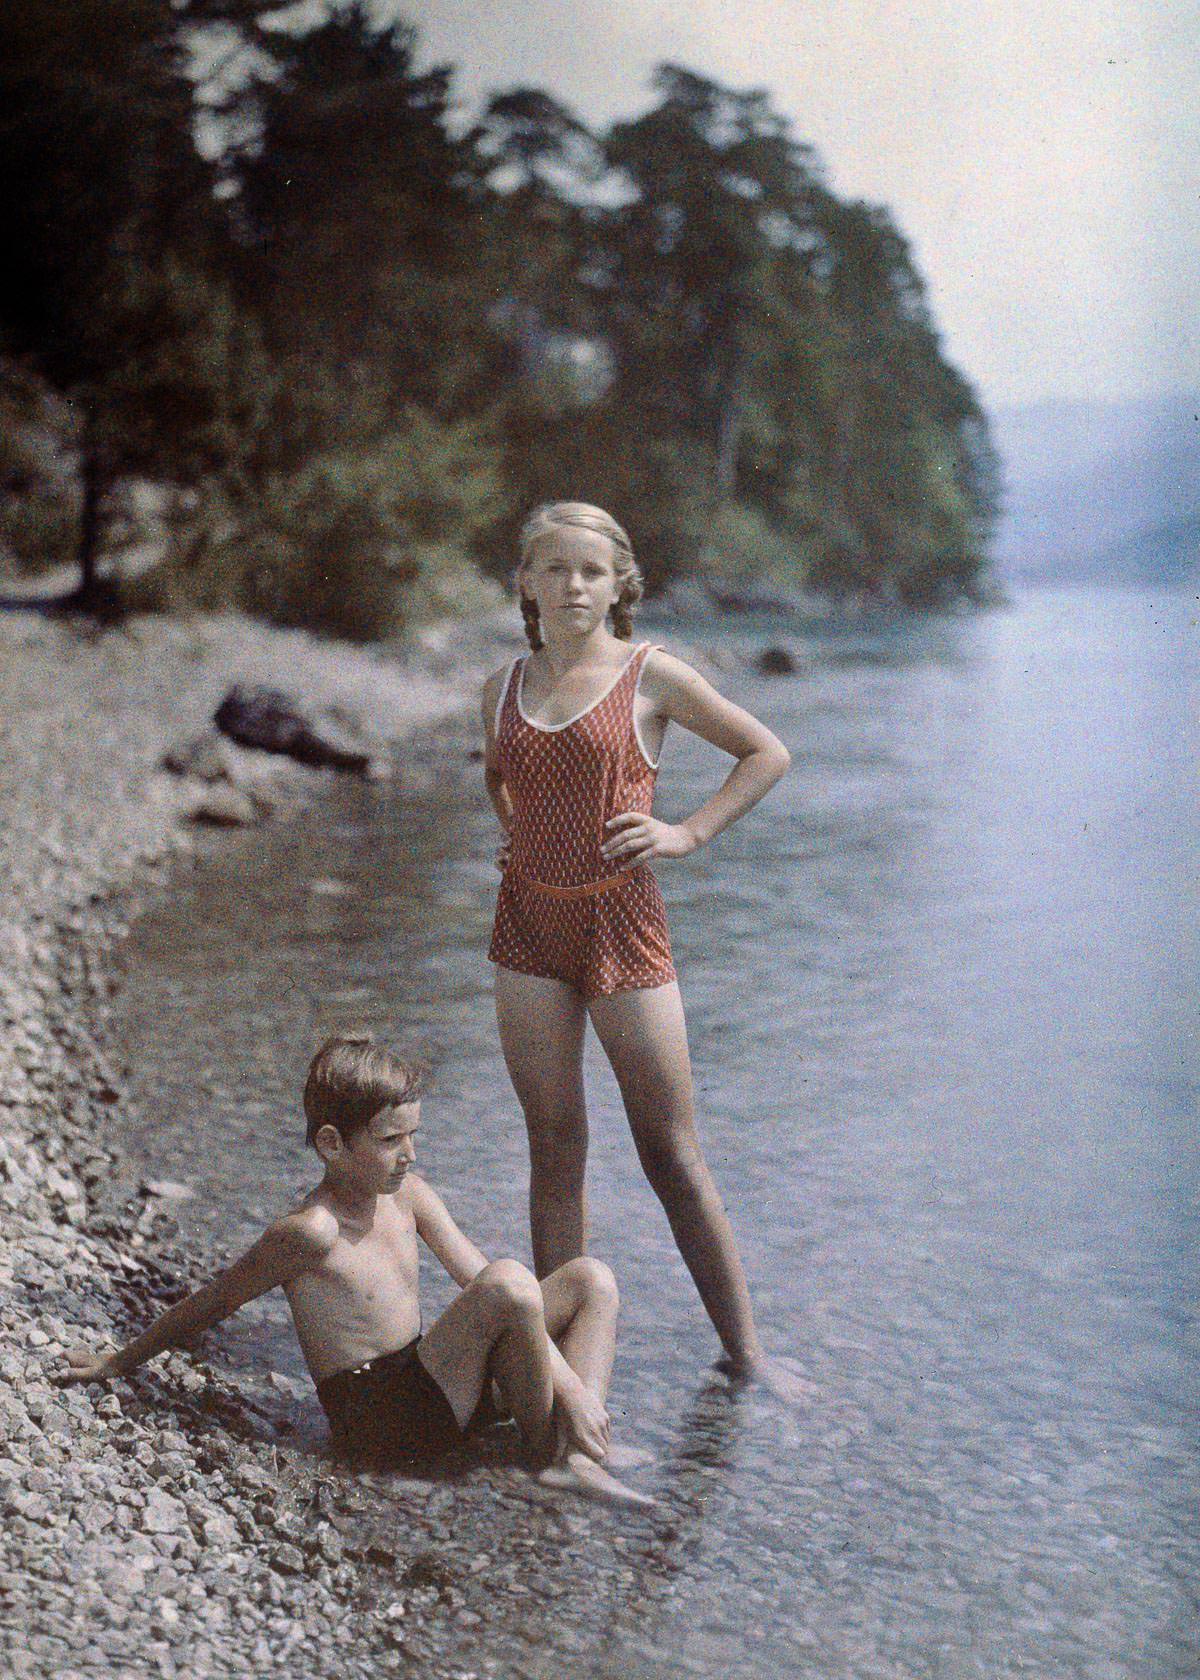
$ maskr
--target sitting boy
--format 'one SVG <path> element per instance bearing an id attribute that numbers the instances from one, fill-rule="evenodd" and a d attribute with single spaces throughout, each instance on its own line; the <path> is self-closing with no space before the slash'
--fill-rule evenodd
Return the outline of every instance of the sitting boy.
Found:
<path id="1" fill-rule="evenodd" d="M 216 1324 L 278 1284 L 284 1288 L 302 1350 L 337 1442 L 349 1454 L 376 1462 L 439 1451 L 461 1442 L 494 1381 L 545 1479 L 613 1500 L 647 1502 L 604 1470 L 610 1427 L 604 1403 L 614 1354 L 618 1296 L 611 1270 L 590 1257 L 572 1260 L 541 1282 L 512 1259 L 490 1263 L 456 1226 L 439 1196 L 411 1170 L 420 1110 L 420 1072 L 364 1036 L 343 1035 L 326 1042 L 311 1064 L 304 1092 L 307 1138 L 324 1162 L 324 1178 L 296 1209 L 278 1220 L 226 1271 L 176 1305 L 125 1347 L 101 1354 L 77 1349 L 67 1355 L 66 1382 L 120 1377 L 173 1344 Z M 424 1334 L 420 1330 L 418 1235 L 461 1287 L 461 1294 Z"/>

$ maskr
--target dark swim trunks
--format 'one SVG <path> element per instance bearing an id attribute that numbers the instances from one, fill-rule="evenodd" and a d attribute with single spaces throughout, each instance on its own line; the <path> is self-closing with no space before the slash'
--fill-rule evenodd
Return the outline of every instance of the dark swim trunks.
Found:
<path id="1" fill-rule="evenodd" d="M 415 1340 L 356 1369 L 336 1373 L 317 1384 L 317 1394 L 330 1422 L 333 1439 L 340 1449 L 357 1458 L 377 1460 L 433 1456 L 460 1446 L 464 1438 L 448 1400 L 417 1355 L 421 1336 Z"/>

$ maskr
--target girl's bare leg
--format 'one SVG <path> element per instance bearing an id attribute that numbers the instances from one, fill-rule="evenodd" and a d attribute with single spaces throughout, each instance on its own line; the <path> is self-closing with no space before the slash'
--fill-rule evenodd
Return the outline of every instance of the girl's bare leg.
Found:
<path id="1" fill-rule="evenodd" d="M 585 1178 L 588 1137 L 582 1066 L 586 1009 L 578 993 L 560 981 L 521 974 L 498 966 L 495 981 L 496 1008 L 502 1049 L 512 1082 L 524 1113 L 530 1146 L 530 1221 L 535 1272 L 541 1279 L 585 1252 L 587 1237 Z"/>
<path id="2" fill-rule="evenodd" d="M 591 1018 L 617 1079 L 643 1169 L 663 1205 L 681 1253 L 737 1375 L 761 1377 L 782 1399 L 799 1400 L 810 1386 L 765 1356 L 758 1338 L 743 1267 L 729 1220 L 704 1158 L 695 1127 L 693 1090 L 684 1012 L 677 984 L 634 990 L 590 1000 Z"/>
<path id="3" fill-rule="evenodd" d="M 635 990 L 590 1000 L 591 1017 L 620 1087 L 640 1161 L 667 1214 L 675 1239 L 726 1351 L 738 1367 L 753 1367 L 762 1357 L 743 1269 L 730 1224 L 701 1150 L 695 1127 L 692 1080 L 684 1014 L 677 984 L 646 990 Z"/>

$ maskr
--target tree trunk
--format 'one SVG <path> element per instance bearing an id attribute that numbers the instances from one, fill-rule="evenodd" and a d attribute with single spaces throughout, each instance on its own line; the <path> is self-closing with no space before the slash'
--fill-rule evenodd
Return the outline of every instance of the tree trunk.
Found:
<path id="1" fill-rule="evenodd" d="M 94 440 L 90 423 L 86 421 L 81 449 L 82 500 L 77 555 L 81 575 L 78 587 L 65 604 L 90 614 L 103 623 L 117 622 L 122 612 L 121 594 L 117 578 L 100 578 L 97 567 L 103 527 L 103 500 L 109 486 L 108 469 L 101 450 Z"/>

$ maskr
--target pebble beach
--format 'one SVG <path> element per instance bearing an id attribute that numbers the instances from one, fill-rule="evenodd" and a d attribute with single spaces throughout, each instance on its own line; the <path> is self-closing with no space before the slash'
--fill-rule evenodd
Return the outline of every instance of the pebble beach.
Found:
<path id="1" fill-rule="evenodd" d="M 348 710 L 376 743 L 385 770 L 406 736 L 460 707 L 462 690 L 444 680 L 452 638 L 455 669 L 494 657 L 497 640 L 487 628 L 428 631 L 403 662 L 230 618 L 182 624 L 144 618 L 105 633 L 24 613 L 0 620 L 0 1510 L 0 1670 L 14 1676 L 246 1675 L 283 1671 L 345 1676 L 412 1667 L 431 1677 L 459 1675 L 444 1625 L 480 1623 L 492 1590 L 477 1525 L 532 1496 L 516 1468 L 501 1465 L 465 1495 L 468 1510 L 451 1524 L 451 1490 L 414 1482 L 409 1529 L 371 1537 L 353 1521 L 357 1483 L 318 1448 L 286 1445 L 286 1396 L 251 1396 L 208 1367 L 202 1349 L 171 1353 L 127 1382 L 61 1387 L 55 1380 L 65 1348 L 123 1336 L 202 1277 L 201 1266 L 174 1246 L 173 1185 L 145 1181 L 109 1140 L 112 1118 L 126 1099 L 123 1071 L 108 1026 L 123 937 L 136 911 L 187 865 L 200 786 L 160 769 L 165 752 L 203 729 L 232 680 L 284 686 L 304 704 Z M 276 811 L 319 797 L 329 774 L 232 747 L 239 782 Z"/>

